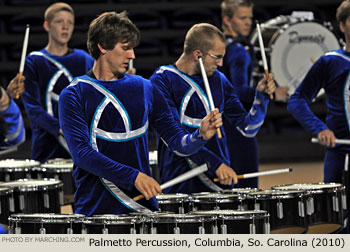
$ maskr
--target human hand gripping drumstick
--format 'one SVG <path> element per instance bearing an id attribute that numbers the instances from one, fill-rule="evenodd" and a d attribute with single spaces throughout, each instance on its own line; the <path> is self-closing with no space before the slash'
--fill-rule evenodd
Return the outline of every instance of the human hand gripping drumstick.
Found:
<path id="1" fill-rule="evenodd" d="M 18 81 L 20 81 L 22 79 L 24 67 L 25 59 L 28 45 L 29 33 L 30 27 L 28 23 L 26 27 L 25 35 L 23 43 L 22 53 L 21 58 L 19 70 L 19 74 Z M 16 95 L 16 99 L 20 98 L 19 97 L 19 95 Z"/>
<path id="2" fill-rule="evenodd" d="M 257 21 L 256 26 L 257 26 L 258 38 L 260 47 L 261 55 L 263 63 L 264 70 L 266 77 L 266 79 L 268 79 L 269 73 L 267 63 L 265 52 L 263 41 L 262 37 L 259 23 Z M 270 94 L 270 99 L 272 100 L 273 98 L 273 94 Z"/>
<path id="3" fill-rule="evenodd" d="M 348 139 L 337 139 L 336 138 L 335 143 L 338 144 L 350 145 L 350 140 Z M 312 138 L 311 141 L 313 143 L 320 143 L 319 139 L 317 138 Z"/>
<path id="4" fill-rule="evenodd" d="M 207 164 L 202 164 L 204 165 L 199 166 L 196 168 L 184 173 L 173 179 L 165 183 L 160 186 L 162 190 L 174 185 L 182 182 L 198 175 L 208 170 L 208 168 Z M 134 201 L 137 201 L 145 197 L 141 194 L 133 198 Z"/>
<path id="5" fill-rule="evenodd" d="M 238 179 L 244 179 L 256 177 L 265 176 L 270 175 L 283 173 L 287 173 L 292 171 L 292 168 L 287 168 L 283 169 L 278 169 L 269 171 L 259 172 L 250 173 L 238 175 L 237 176 Z M 218 178 L 214 178 L 214 182 L 218 182 L 219 180 Z"/>
<path id="6" fill-rule="evenodd" d="M 205 70 L 201 55 L 199 53 L 198 58 L 199 62 L 202 76 L 204 83 L 205 87 L 209 102 L 211 110 L 215 110 L 215 108 L 211 92 L 207 76 Z M 220 128 L 217 128 L 217 134 L 219 139 L 222 138 L 221 132 Z"/>

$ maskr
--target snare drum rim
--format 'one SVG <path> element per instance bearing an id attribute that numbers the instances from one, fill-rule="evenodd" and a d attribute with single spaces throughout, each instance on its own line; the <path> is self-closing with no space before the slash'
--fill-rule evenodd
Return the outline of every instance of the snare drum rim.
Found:
<path id="1" fill-rule="evenodd" d="M 84 218 L 83 223 L 87 224 L 96 225 L 126 225 L 139 223 L 142 221 L 136 216 L 132 216 L 123 214 L 121 215 L 117 215 L 108 214 L 104 215 L 96 215 Z"/>
<path id="2" fill-rule="evenodd" d="M 317 183 L 307 183 L 291 184 L 287 184 L 275 186 L 272 187 L 272 189 L 281 190 L 286 190 L 290 189 L 297 190 L 303 190 L 309 194 L 319 194 L 332 191 L 333 192 L 337 192 L 343 190 L 344 187 L 345 186 L 340 183 L 336 183 L 332 182 L 330 183 L 321 182 Z M 314 185 L 315 187 L 309 188 L 287 188 L 285 187 L 293 186 L 295 185 L 296 186 L 310 185 Z M 328 185 L 332 186 L 333 184 L 333 187 L 329 187 L 319 188 L 316 187 L 318 185 Z"/>
<path id="3" fill-rule="evenodd" d="M 199 214 L 195 215 L 188 213 L 190 214 L 176 214 L 172 213 L 170 214 L 154 215 L 150 216 L 148 220 L 151 222 L 162 223 L 199 223 L 211 221 L 215 219 L 215 217 L 210 215 L 201 215 Z"/>
<path id="4" fill-rule="evenodd" d="M 38 161 L 27 159 L 22 160 L 18 159 L 3 159 L 5 160 L 0 160 L 0 169 L 7 168 L 28 168 L 28 169 L 36 167 L 40 167 L 40 162 Z M 14 164 L 10 166 L 6 165 L 7 166 L 2 165 L 7 161 L 16 162 L 27 162 L 27 164 L 24 164 L 20 166 Z"/>
<path id="5" fill-rule="evenodd" d="M 173 194 L 161 194 L 156 196 L 156 199 L 159 204 L 179 203 L 188 202 L 190 201 L 190 196 L 187 194 L 179 193 L 175 193 Z M 157 198 L 157 196 L 170 196 L 170 198 L 163 198 L 161 199 Z M 173 196 L 176 195 L 176 197 L 171 198 L 171 196 Z"/>
<path id="6" fill-rule="evenodd" d="M 0 184 L 0 187 L 10 188 L 11 189 L 15 192 L 24 192 L 39 191 L 43 191 L 51 189 L 62 188 L 63 188 L 63 184 L 62 181 L 53 179 L 49 179 L 43 178 L 45 179 L 22 179 L 13 181 L 5 182 Z M 33 181 L 31 182 L 40 181 L 47 181 L 54 182 L 47 185 L 36 185 L 32 184 L 24 185 L 23 184 L 18 186 L 14 185 L 10 185 L 8 184 L 13 184 L 17 182 L 26 182 L 28 181 Z"/>
<path id="7" fill-rule="evenodd" d="M 7 195 L 13 193 L 13 189 L 5 187 L 0 187 L 0 195 Z M 1 182 L 0 184 L 1 186 Z"/>
<path id="8" fill-rule="evenodd" d="M 305 196 L 306 192 L 305 190 L 290 190 L 292 189 L 286 190 L 278 190 L 272 189 L 270 190 L 264 190 L 256 192 L 248 193 L 246 196 L 247 199 L 256 199 L 254 200 L 263 199 L 269 199 L 273 200 L 278 199 L 287 199 L 300 198 Z M 282 193 L 285 192 L 287 193 Z"/>
<path id="9" fill-rule="evenodd" d="M 52 174 L 59 173 L 72 173 L 73 169 L 73 167 L 69 168 L 70 167 L 61 167 L 63 168 L 58 167 L 54 167 L 50 168 L 46 167 L 42 167 L 38 169 L 41 172 L 46 173 L 44 172 L 49 173 L 54 173 Z"/>
<path id="10" fill-rule="evenodd" d="M 244 199 L 243 195 L 235 194 L 231 194 L 211 193 L 207 193 L 203 194 L 199 193 L 198 195 L 196 194 L 191 194 L 191 197 L 190 195 L 191 202 L 198 203 L 227 203 L 241 201 Z"/>
<path id="11" fill-rule="evenodd" d="M 220 193 L 225 194 L 238 194 L 245 195 L 251 192 L 256 192 L 261 190 L 257 188 L 252 188 L 248 187 L 246 188 L 239 188 L 225 189 L 220 191 Z"/>
<path id="12" fill-rule="evenodd" d="M 75 223 L 79 222 L 81 223 L 85 217 L 84 215 L 80 214 L 64 214 L 44 213 L 36 213 L 32 214 L 13 214 L 9 217 L 9 221 L 11 222 L 28 223 Z"/>
<path id="13" fill-rule="evenodd" d="M 267 218 L 271 215 L 265 210 L 202 210 L 198 211 L 190 212 L 190 214 L 208 215 L 213 216 L 217 219 L 232 220 L 236 219 L 235 220 L 239 219 L 240 220 L 261 219 Z"/>

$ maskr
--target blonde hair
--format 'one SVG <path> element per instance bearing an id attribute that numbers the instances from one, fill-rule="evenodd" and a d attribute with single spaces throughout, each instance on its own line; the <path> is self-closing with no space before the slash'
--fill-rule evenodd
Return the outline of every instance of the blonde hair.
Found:
<path id="1" fill-rule="evenodd" d="M 74 17 L 74 11 L 72 7 L 68 4 L 63 2 L 58 2 L 49 6 L 46 10 L 44 16 L 45 21 L 50 22 L 58 12 L 63 11 L 67 11 L 71 13 Z"/>

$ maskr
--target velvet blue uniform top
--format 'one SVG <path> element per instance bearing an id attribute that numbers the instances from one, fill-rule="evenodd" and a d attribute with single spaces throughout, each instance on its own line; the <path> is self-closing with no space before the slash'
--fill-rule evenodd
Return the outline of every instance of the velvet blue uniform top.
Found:
<path id="1" fill-rule="evenodd" d="M 202 150 L 188 158 L 184 158 L 170 151 L 162 140 L 158 141 L 158 166 L 160 170 L 160 175 L 161 183 L 165 182 L 191 169 L 195 165 L 199 165 L 206 162 L 210 163 L 211 169 L 206 173 L 164 190 L 165 193 L 175 193 L 177 192 L 188 193 L 208 191 L 218 191 L 226 187 L 212 181 L 216 177 L 215 170 L 223 163 L 230 165 L 230 162 L 226 145 L 226 129 L 221 128 L 222 138 L 213 137 Z M 198 127 L 198 123 L 211 109 L 207 97 L 202 77 L 198 75 L 189 76 L 182 72 L 172 65 L 159 67 L 151 77 L 151 81 L 160 88 L 170 106 L 174 116 L 183 126 L 187 131 L 192 132 Z M 257 92 L 251 111 L 248 114 L 241 104 L 232 85 L 220 71 L 216 70 L 212 76 L 208 78 L 215 106 L 229 118 L 230 122 L 240 133 L 246 136 L 255 136 L 263 122 L 265 117 L 269 100 L 263 93 Z"/>
<path id="2" fill-rule="evenodd" d="M 325 54 L 316 61 L 295 92 L 290 98 L 288 105 L 288 110 L 292 112 L 296 119 L 308 130 L 316 135 L 320 132 L 326 129 L 332 130 L 338 139 L 350 139 L 350 80 L 349 76 L 350 64 L 350 53 L 340 49 Z M 327 152 L 325 162 L 325 171 L 324 178 L 326 182 L 341 182 L 341 173 L 344 167 L 344 158 L 345 154 L 350 152 L 350 145 L 338 145 L 334 148 L 327 148 Z M 324 88 L 326 95 L 326 102 L 328 110 L 325 123 L 314 115 L 308 105 L 316 96 L 321 88 Z"/>
<path id="3" fill-rule="evenodd" d="M 20 110 L 16 103 L 11 99 L 10 100 L 10 104 L 8 108 L 0 113 L 2 114 L 4 120 L 7 125 L 8 131 L 4 139 L 0 144 L 0 152 L 23 143 L 25 140 L 25 131 L 24 126 L 23 119 L 21 115 Z"/>
<path id="4" fill-rule="evenodd" d="M 176 151 L 182 155 L 187 155 L 195 152 L 207 142 L 198 137 L 198 130 L 192 134 L 185 134 L 180 124 L 175 121 L 164 98 L 157 87 L 153 87 L 149 81 L 139 76 L 125 74 L 123 78 L 113 81 L 105 81 L 97 80 L 86 75 L 75 79 L 67 88 L 62 91 L 59 102 L 59 112 L 60 124 L 70 150 L 74 163 L 73 175 L 78 189 L 75 194 L 75 202 L 76 212 L 90 216 L 96 214 L 117 214 L 133 212 L 152 211 L 159 210 L 155 198 L 148 200 L 143 199 L 137 202 L 131 199 L 141 193 L 134 186 L 136 177 L 140 171 L 150 176 L 148 141 L 148 129 L 150 124 L 160 134 L 172 151 Z"/>
<path id="5" fill-rule="evenodd" d="M 63 56 L 56 56 L 49 53 L 44 49 L 32 52 L 26 59 L 24 73 L 25 79 L 25 92 L 22 96 L 26 111 L 31 123 L 32 131 L 32 159 L 44 162 L 49 159 L 58 157 L 67 158 L 71 157 L 58 141 L 59 130 L 58 113 L 58 101 L 61 90 L 68 86 L 74 77 L 86 74 L 92 68 L 93 60 L 84 50 L 74 49 L 69 53 Z"/>

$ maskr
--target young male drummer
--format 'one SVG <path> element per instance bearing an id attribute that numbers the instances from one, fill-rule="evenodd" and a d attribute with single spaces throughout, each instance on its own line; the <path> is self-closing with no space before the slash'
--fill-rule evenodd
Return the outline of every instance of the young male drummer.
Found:
<path id="1" fill-rule="evenodd" d="M 254 100 L 255 92 L 255 88 L 251 86 L 252 76 L 253 70 L 256 65 L 255 58 L 255 53 L 253 47 L 247 37 L 250 33 L 253 21 L 253 4 L 251 0 L 226 0 L 221 3 L 222 26 L 226 39 L 226 53 L 223 60 L 223 65 L 219 68 L 226 76 L 235 88 L 239 99 L 248 110 Z M 227 136 L 227 144 L 230 157 L 231 165 L 238 174 L 257 172 L 259 163 L 258 145 L 255 135 L 248 136 L 244 136 L 235 128 L 234 128 L 224 116 L 223 121 Z M 239 181 L 235 187 L 250 188 L 258 188 L 258 178 L 251 178 Z M 277 87 L 275 91 L 275 99 L 281 101 L 286 101 L 288 88 L 286 87 Z"/>
<path id="2" fill-rule="evenodd" d="M 343 1 L 337 10 L 336 17 L 339 24 L 340 30 L 344 33 L 346 42 L 345 47 L 325 54 L 316 61 L 288 102 L 288 109 L 302 125 L 303 127 L 316 135 L 321 145 L 327 146 L 324 165 L 324 182 L 342 182 L 342 173 L 344 166 L 345 154 L 350 152 L 350 145 L 335 145 L 336 138 L 341 139 L 350 139 L 350 134 L 349 130 L 350 124 L 350 95 L 349 91 L 350 83 L 349 79 L 350 57 L 350 1 Z M 325 123 L 315 116 L 310 109 L 308 104 L 315 98 L 321 88 L 325 90 L 327 99 L 326 102 L 328 111 Z"/>
<path id="3" fill-rule="evenodd" d="M 151 124 L 166 143 L 169 149 L 181 155 L 192 154 L 202 147 L 215 133 L 217 128 L 222 125 L 221 115 L 217 110 L 212 112 L 201 121 L 199 129 L 190 134 L 186 134 L 179 123 L 175 121 L 164 98 L 158 88 L 152 85 L 150 81 L 136 75 L 125 74 L 130 60 L 135 58 L 133 48 L 138 44 L 140 36 L 139 31 L 129 19 L 125 13 L 105 12 L 90 23 L 88 34 L 88 49 L 95 61 L 93 69 L 83 76 L 76 78 L 67 88 L 62 91 L 59 102 L 59 112 L 60 124 L 70 150 L 75 165 L 73 175 L 78 188 L 75 194 L 75 204 L 76 212 L 89 216 L 99 214 L 120 214 L 135 211 L 157 211 L 158 207 L 154 196 L 162 191 L 160 186 L 151 176 L 148 157 L 148 129 Z M 132 198 L 141 193 L 147 198 L 136 202 Z"/>
<path id="4" fill-rule="evenodd" d="M 343 171 L 345 166 L 345 155 L 350 152 L 350 145 L 335 144 L 336 139 L 350 139 L 350 81 L 349 77 L 350 61 L 350 1 L 343 1 L 338 8 L 336 13 L 336 17 L 340 30 L 345 34 L 345 47 L 325 54 L 316 61 L 290 99 L 288 103 L 288 109 L 301 124 L 306 129 L 316 135 L 321 145 L 327 146 L 324 163 L 324 182 L 334 182 L 341 183 Z M 309 105 L 316 96 L 321 88 L 324 88 L 326 94 L 327 114 L 325 123 L 321 120 L 310 110 Z M 349 233 L 349 224 L 347 231 Z"/>
<path id="5" fill-rule="evenodd" d="M 187 131 L 192 132 L 198 128 L 200 121 L 210 110 L 199 63 L 199 56 L 201 56 L 208 79 L 215 106 L 226 115 L 232 126 L 229 130 L 237 128 L 244 136 L 255 135 L 264 121 L 269 100 L 268 95 L 275 91 L 275 85 L 272 79 L 272 75 L 260 81 L 256 90 L 255 99 L 251 110 L 248 114 L 241 104 L 235 92 L 234 88 L 225 76 L 216 69 L 222 64 L 225 53 L 225 38 L 222 32 L 214 26 L 206 23 L 193 25 L 186 35 L 184 46 L 184 51 L 175 64 L 159 67 L 151 77 L 151 81 L 160 89 L 166 98 L 175 118 L 180 122 Z M 204 162 L 208 162 L 212 169 L 206 173 L 164 190 L 167 193 L 190 193 L 208 191 L 219 191 L 224 188 L 232 188 L 232 182 L 237 183 L 237 175 L 230 167 L 230 162 L 226 144 L 226 129 L 221 128 L 222 138 L 214 137 L 209 142 L 201 151 L 186 158 L 171 151 L 161 137 L 158 142 L 158 166 L 160 170 L 160 178 L 162 183 L 174 178 L 187 171 Z M 213 182 L 216 177 L 221 180 L 217 183 Z"/>
<path id="6" fill-rule="evenodd" d="M 71 6 L 65 3 L 57 2 L 48 7 L 45 12 L 45 20 L 43 25 L 48 34 L 48 43 L 46 47 L 39 51 L 32 52 L 26 59 L 24 71 L 25 81 L 25 92 L 23 95 L 23 102 L 32 127 L 32 151 L 31 158 L 41 162 L 45 162 L 50 159 L 57 158 L 70 158 L 70 154 L 64 146 L 65 142 L 61 134 L 58 118 L 58 101 L 61 90 L 65 88 L 75 76 L 83 75 L 93 66 L 93 59 L 83 50 L 69 48 L 68 45 L 72 35 L 74 27 L 74 12 Z"/>

